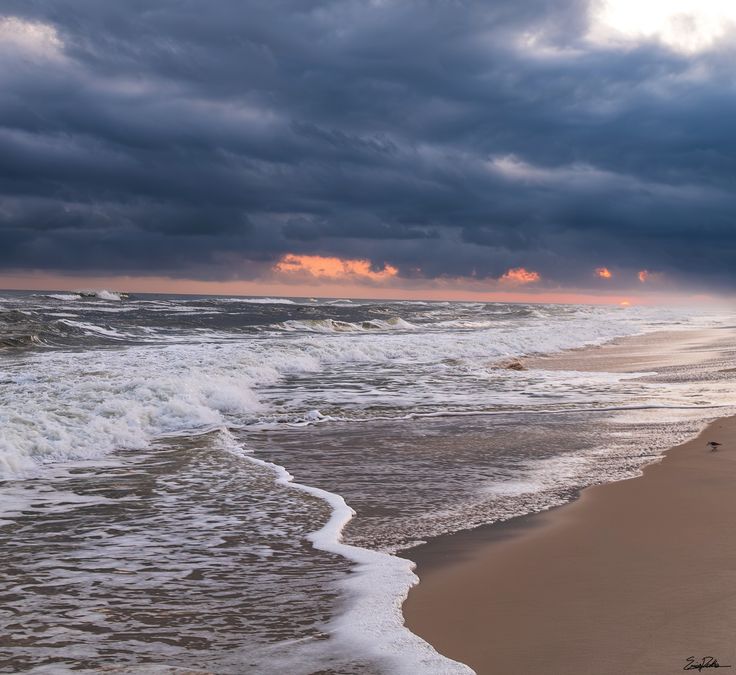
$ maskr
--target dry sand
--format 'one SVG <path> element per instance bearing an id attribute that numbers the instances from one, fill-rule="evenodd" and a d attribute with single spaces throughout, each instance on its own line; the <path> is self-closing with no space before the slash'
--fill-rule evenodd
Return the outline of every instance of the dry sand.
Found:
<path id="1" fill-rule="evenodd" d="M 630 673 L 652 675 L 683 671 L 692 656 L 696 665 L 709 656 L 736 672 L 736 417 L 716 421 L 696 439 L 669 451 L 663 461 L 649 466 L 640 478 L 589 488 L 572 504 L 510 523 L 440 538 L 406 554 L 417 563 L 421 583 L 411 592 L 404 608 L 407 625 L 447 656 L 469 664 L 477 673 L 602 675 Z M 733 330 L 719 333 L 640 338 L 597 350 L 563 356 L 563 362 L 548 359 L 542 367 L 610 368 L 617 363 L 622 369 L 665 368 L 688 362 L 706 363 L 723 357 L 724 345 L 734 345 Z M 713 439 L 724 444 L 714 453 L 705 444 Z"/>

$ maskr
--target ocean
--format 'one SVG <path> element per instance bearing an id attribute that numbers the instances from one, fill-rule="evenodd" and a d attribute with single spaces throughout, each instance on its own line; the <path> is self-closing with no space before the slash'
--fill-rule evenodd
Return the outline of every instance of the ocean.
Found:
<path id="1" fill-rule="evenodd" d="M 23 292 L 0 292 L 0 539 L 4 565 L 0 578 L 0 672 L 77 673 L 115 666 L 121 672 L 167 673 L 180 668 L 218 673 L 469 673 L 468 667 L 445 658 L 403 626 L 401 603 L 416 580 L 410 560 L 396 555 L 429 538 L 548 509 L 573 499 L 584 486 L 630 477 L 672 445 L 693 435 L 709 420 L 736 409 L 733 381 L 727 378 L 525 369 L 524 357 L 603 343 L 632 334 L 732 326 L 732 313 L 646 307 L 255 298 Z"/>

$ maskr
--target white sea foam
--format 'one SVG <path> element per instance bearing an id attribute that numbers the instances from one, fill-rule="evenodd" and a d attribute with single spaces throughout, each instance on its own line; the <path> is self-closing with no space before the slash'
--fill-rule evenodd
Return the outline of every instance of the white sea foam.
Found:
<path id="1" fill-rule="evenodd" d="M 66 301 L 72 301 L 79 300 L 80 296 L 77 294 L 48 294 L 43 297 L 57 300 Z"/>
<path id="2" fill-rule="evenodd" d="M 415 565 L 411 561 L 385 553 L 346 544 L 342 541 L 342 531 L 355 514 L 341 496 L 315 487 L 294 482 L 294 477 L 282 466 L 256 458 L 243 450 L 227 431 L 223 430 L 223 435 L 233 451 L 240 452 L 252 462 L 271 469 L 276 473 L 276 483 L 310 494 L 327 502 L 332 510 L 332 515 L 322 528 L 307 536 L 315 548 L 337 554 L 355 563 L 354 573 L 341 583 L 349 599 L 349 606 L 327 626 L 328 631 L 348 649 L 379 664 L 388 672 L 400 675 L 471 675 L 475 672 L 466 665 L 442 656 L 430 645 L 405 627 L 402 612 L 402 605 L 409 591 L 419 580 L 413 571 Z"/>
<path id="3" fill-rule="evenodd" d="M 96 297 L 103 300 L 114 301 L 120 301 L 123 296 L 121 293 L 105 290 L 104 289 L 96 292 Z"/>
<path id="4" fill-rule="evenodd" d="M 380 319 L 370 319 L 359 322 L 350 322 L 331 319 L 305 320 L 288 320 L 276 327 L 289 331 L 300 332 L 333 333 L 356 332 L 395 330 L 415 330 L 417 326 L 399 317 L 395 317 L 386 320 Z"/>
<path id="5" fill-rule="evenodd" d="M 251 297 L 253 298 L 245 297 L 240 298 L 228 298 L 227 301 L 232 302 L 239 302 L 249 304 L 272 304 L 293 305 L 297 304 L 295 301 L 285 298 Z M 226 299 L 221 299 L 218 301 L 222 301 Z"/>
<path id="6" fill-rule="evenodd" d="M 75 328 L 81 329 L 83 331 L 88 334 L 95 335 L 102 335 L 108 337 L 114 337 L 118 338 L 125 337 L 124 334 L 112 328 L 99 326 L 94 324 L 64 318 L 59 320 L 59 323 Z"/>
<path id="7" fill-rule="evenodd" d="M 108 301 L 121 301 L 125 297 L 123 293 L 103 289 L 99 290 L 81 290 L 70 293 L 53 293 L 45 294 L 40 297 L 63 301 L 77 301 L 86 298 L 95 298 Z"/>
<path id="8" fill-rule="evenodd" d="M 38 354 L 34 359 L 34 373 L 24 370 L 8 370 L 0 373 L 4 385 L 0 393 L 0 476 L 24 474 L 50 462 L 101 456 L 113 450 L 144 448 L 160 434 L 223 424 L 227 414 L 249 414 L 260 410 L 260 405 L 253 391 L 254 384 L 276 379 L 279 375 L 271 368 L 246 367 L 240 372 L 233 372 L 226 364 L 215 365 L 217 349 L 205 363 L 189 364 L 185 360 L 192 355 L 172 348 L 162 355 L 154 350 L 138 349 L 120 353 L 100 351 L 88 353 L 82 360 L 75 354 Z"/>
<path id="9" fill-rule="evenodd" d="M 121 301 L 125 297 L 123 293 L 102 289 L 99 290 L 85 289 L 74 292 L 78 298 L 95 298 L 107 301 Z"/>
<path id="10" fill-rule="evenodd" d="M 114 449 L 141 448 L 162 432 L 184 431 L 204 425 L 239 422 L 248 415 L 254 423 L 260 415 L 291 414 L 301 419 L 307 411 L 354 400 L 358 406 L 383 403 L 390 390 L 396 414 L 444 414 L 454 405 L 472 405 L 477 394 L 458 374 L 487 379 L 491 363 L 499 358 L 551 351 L 602 342 L 610 338 L 647 329 L 646 322 L 610 321 L 605 313 L 595 318 L 574 316 L 560 320 L 531 320 L 512 328 L 461 332 L 426 332 L 421 329 L 338 331 L 323 336 L 305 332 L 261 339 L 202 342 L 151 347 L 128 347 L 119 351 L 93 350 L 81 357 L 73 352 L 35 353 L 0 374 L 0 465 L 2 473 L 25 472 L 35 465 L 71 458 L 100 456 Z M 596 382 L 572 381 L 568 374 L 552 374 L 545 384 L 538 372 L 531 376 L 516 372 L 510 386 L 500 391 L 480 389 L 489 403 L 509 401 L 519 404 L 552 390 L 561 401 L 582 403 L 580 391 L 595 391 Z M 281 396 L 286 401 L 273 408 L 273 397 L 263 397 L 263 386 L 273 386 L 286 375 L 329 373 L 346 372 L 338 382 L 333 377 L 326 387 L 316 375 L 314 391 L 290 388 Z M 85 322 L 62 319 L 67 325 L 115 339 L 122 334 L 114 329 Z M 378 368 L 391 390 L 374 387 L 374 378 L 355 369 L 356 365 Z M 416 411 L 401 409 L 416 404 L 422 406 Z M 326 417 L 334 414 L 333 410 L 322 410 Z M 204 331 L 201 338 L 215 339 Z M 437 407 L 426 411 L 427 403 Z M 357 390 L 353 383 L 364 382 Z"/>
<path id="11" fill-rule="evenodd" d="M 356 302 L 352 300 L 346 299 L 334 299 L 332 300 L 328 300 L 323 303 L 326 305 L 336 307 L 356 307 Z"/>
<path id="12" fill-rule="evenodd" d="M 590 476 L 597 476 L 597 482 L 614 481 L 641 475 L 642 469 L 648 462 L 635 461 L 629 466 L 606 445 L 586 449 L 581 452 L 564 454 L 542 459 L 529 459 L 515 467 L 515 477 L 505 480 L 495 479 L 486 486 L 483 492 L 495 496 L 531 496 L 546 490 L 563 489 L 567 486 L 585 484 L 590 480 Z M 642 456 L 650 461 L 661 461 L 663 450 L 694 437 L 702 431 L 713 418 L 734 413 L 734 400 L 730 405 L 706 406 L 670 406 L 666 405 L 634 406 L 600 409 L 604 411 L 619 413 L 614 419 L 625 420 L 630 423 L 639 418 L 643 423 L 648 419 L 646 413 L 652 410 L 658 410 L 657 419 L 661 429 L 659 435 L 650 431 L 646 443 L 633 441 Z M 712 414 L 703 414 L 710 410 Z"/>

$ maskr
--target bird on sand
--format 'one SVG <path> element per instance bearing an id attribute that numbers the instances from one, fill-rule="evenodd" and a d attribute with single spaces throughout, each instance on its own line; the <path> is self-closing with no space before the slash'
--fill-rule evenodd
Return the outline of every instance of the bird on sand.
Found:
<path id="1" fill-rule="evenodd" d="M 717 451 L 718 447 L 722 445 L 721 443 L 713 441 L 711 441 L 707 444 L 709 448 L 710 446 L 711 451 Z"/>

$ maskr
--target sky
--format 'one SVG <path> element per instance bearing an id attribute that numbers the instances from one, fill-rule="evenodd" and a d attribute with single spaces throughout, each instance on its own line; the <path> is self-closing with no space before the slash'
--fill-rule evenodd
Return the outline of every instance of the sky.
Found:
<path id="1" fill-rule="evenodd" d="M 490 0 L 116 0 L 1 0 L 0 5 L 0 286 L 22 288 L 115 287 L 119 290 L 373 297 L 477 298 L 648 302 L 670 297 L 728 297 L 736 285 L 736 137 L 735 4 L 721 0 Z"/>

